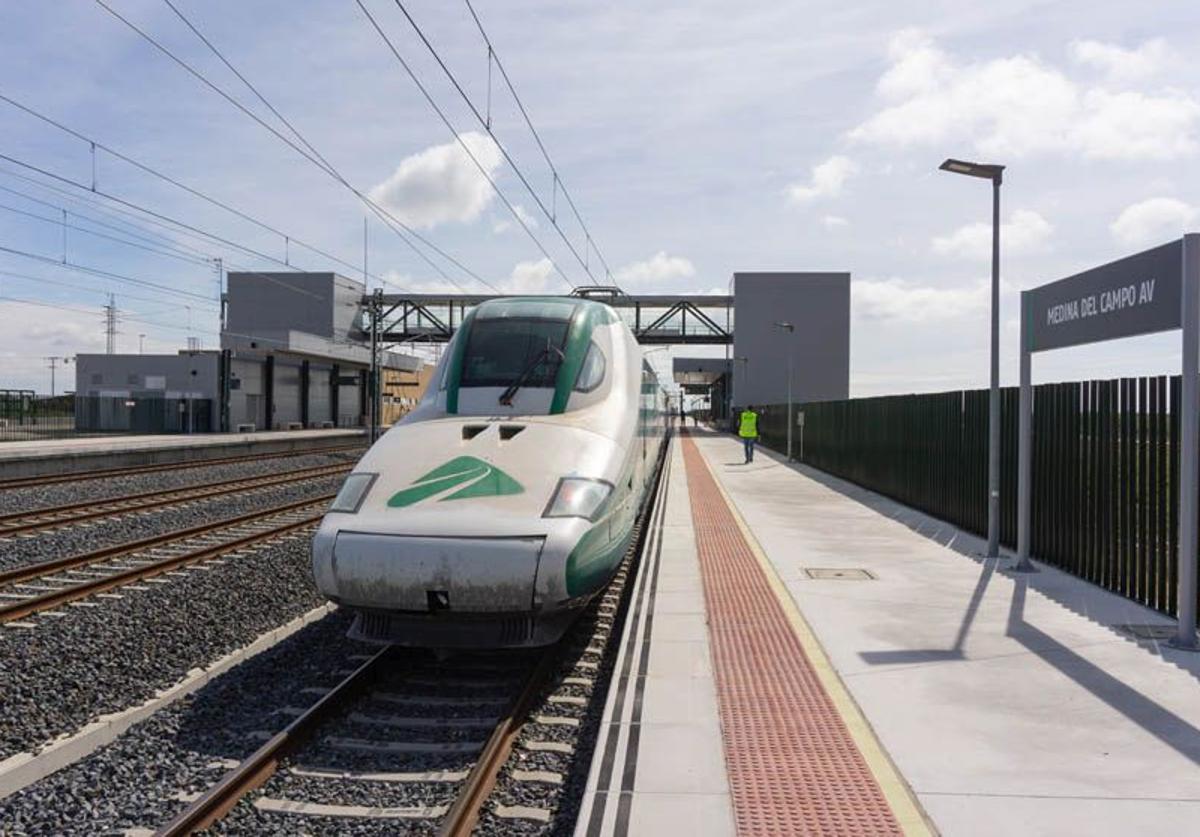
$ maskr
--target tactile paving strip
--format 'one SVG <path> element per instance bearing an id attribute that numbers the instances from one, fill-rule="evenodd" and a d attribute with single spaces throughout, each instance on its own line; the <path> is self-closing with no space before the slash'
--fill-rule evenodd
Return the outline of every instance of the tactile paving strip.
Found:
<path id="1" fill-rule="evenodd" d="M 706 605 L 726 761 L 738 835 L 898 835 L 903 833 L 881 790 L 819 678 L 692 439 L 682 441 Z"/>

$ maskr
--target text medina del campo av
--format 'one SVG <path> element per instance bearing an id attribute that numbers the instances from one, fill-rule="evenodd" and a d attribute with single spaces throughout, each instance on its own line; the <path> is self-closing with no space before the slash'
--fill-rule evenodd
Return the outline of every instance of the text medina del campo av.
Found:
<path id="1" fill-rule="evenodd" d="M 1107 290 L 1051 306 L 1047 310 L 1047 321 L 1050 326 L 1091 316 L 1113 312 L 1153 302 L 1156 279 L 1149 279 L 1141 282 Z"/>

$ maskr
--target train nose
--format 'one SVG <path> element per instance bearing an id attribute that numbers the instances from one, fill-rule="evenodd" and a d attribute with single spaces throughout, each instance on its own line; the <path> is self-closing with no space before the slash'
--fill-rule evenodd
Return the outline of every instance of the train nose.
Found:
<path id="1" fill-rule="evenodd" d="M 422 612 L 446 611 L 467 613 L 528 612 L 536 606 L 536 581 L 544 537 L 482 538 L 433 537 L 339 532 L 334 543 L 333 556 L 334 595 L 345 604 L 355 607 Z"/>

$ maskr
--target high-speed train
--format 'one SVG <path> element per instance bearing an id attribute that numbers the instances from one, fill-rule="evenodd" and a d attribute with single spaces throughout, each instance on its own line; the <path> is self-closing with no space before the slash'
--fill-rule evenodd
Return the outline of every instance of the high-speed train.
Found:
<path id="1" fill-rule="evenodd" d="M 583 607 L 612 577 L 633 537 L 634 524 L 650 492 L 669 421 L 666 396 L 633 335 L 611 307 L 594 299 L 521 297 L 488 300 L 471 311 L 453 337 L 419 406 L 375 442 L 349 475 L 314 537 L 312 559 L 316 584 L 327 598 L 357 613 L 350 634 L 360 639 L 439 648 L 536 646 L 554 642 Z"/>

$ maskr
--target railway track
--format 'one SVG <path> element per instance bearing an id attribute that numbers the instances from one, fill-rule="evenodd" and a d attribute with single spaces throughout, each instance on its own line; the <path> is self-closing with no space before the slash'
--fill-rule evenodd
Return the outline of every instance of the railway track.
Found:
<path id="1" fill-rule="evenodd" d="M 0 539 L 11 536 L 53 529 L 86 521 L 169 506 L 238 492 L 288 484 L 351 471 L 352 463 L 338 463 L 332 465 L 318 466 L 282 473 L 216 481 L 175 489 L 152 491 L 100 500 L 92 500 L 8 514 L 0 515 Z"/>
<path id="2" fill-rule="evenodd" d="M 213 825 L 253 791 L 272 780 L 272 795 L 260 795 L 253 804 L 257 811 L 327 817 L 367 816 L 387 821 L 438 823 L 442 834 L 468 834 L 498 772 L 551 671 L 556 648 L 537 653 L 531 666 L 528 655 L 480 668 L 476 657 L 440 666 L 421 653 L 388 646 L 361 663 L 309 708 L 291 713 L 298 716 L 159 831 L 158 835 L 188 835 Z M 288 792 L 289 784 L 344 780 L 348 774 L 339 770 L 301 768 L 284 764 L 315 743 L 320 748 L 446 760 L 442 769 L 368 774 L 375 781 L 434 786 L 434 798 L 445 798 L 445 785 L 462 784 L 454 801 L 397 806 L 340 806 L 275 795 Z M 386 730 L 368 740 L 334 734 L 339 721 Z M 457 695 L 421 696 L 418 690 L 432 686 L 456 689 Z M 370 707 L 383 705 L 404 713 L 400 716 L 380 714 Z M 463 756 L 475 759 L 472 767 L 463 764 Z"/>
<path id="3" fill-rule="evenodd" d="M 332 687 L 316 686 L 302 690 L 321 696 L 308 708 L 282 707 L 275 712 L 295 718 L 155 833 L 161 837 L 193 834 L 220 822 L 219 832 L 236 834 L 287 828 L 300 833 L 341 833 L 352 820 L 354 833 L 415 831 L 464 837 L 479 827 L 502 834 L 523 821 L 520 831 L 549 827 L 567 787 L 580 785 L 590 760 L 581 744 L 588 715 L 603 708 L 606 685 L 602 673 L 605 658 L 616 643 L 627 590 L 657 504 L 650 504 L 638 526 L 636 539 L 612 582 L 557 645 L 529 654 L 463 654 L 438 664 L 425 652 L 391 646 L 357 662 Z"/>
<path id="4" fill-rule="evenodd" d="M 252 454 L 203 460 L 178 461 L 138 466 L 92 470 L 86 472 L 20 477 L 0 480 L 0 491 L 17 488 L 34 487 L 59 483 L 146 474 L 183 468 L 195 468 L 251 462 L 277 458 L 281 459 L 312 455 L 343 453 L 365 450 L 363 443 L 285 452 Z"/>
<path id="5" fill-rule="evenodd" d="M 0 624 L 11 622 L 120 587 L 222 556 L 318 523 L 334 494 L 327 494 L 281 506 L 81 554 L 19 567 L 0 573 Z"/>

